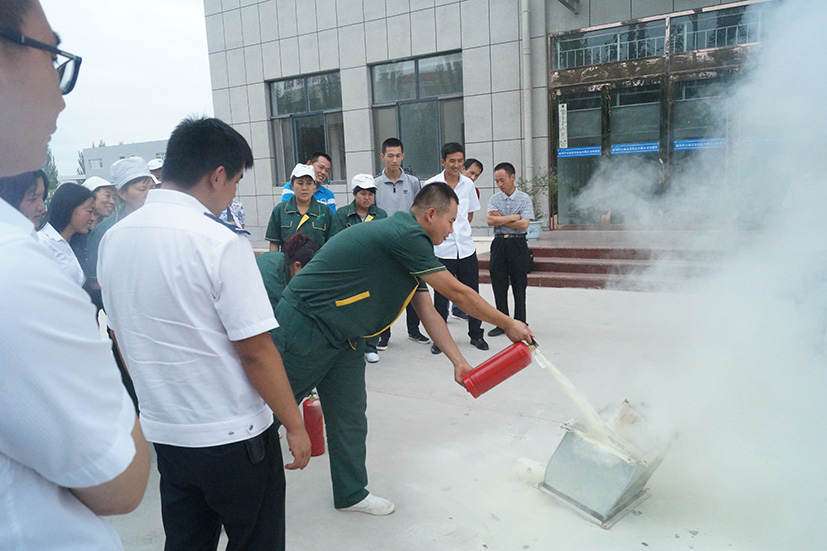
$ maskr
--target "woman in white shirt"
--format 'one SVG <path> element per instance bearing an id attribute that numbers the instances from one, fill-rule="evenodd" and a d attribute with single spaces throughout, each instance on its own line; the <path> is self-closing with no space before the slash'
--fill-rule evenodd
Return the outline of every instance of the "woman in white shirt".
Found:
<path id="1" fill-rule="evenodd" d="M 77 251 L 83 251 L 85 243 L 78 243 L 84 241 L 94 219 L 94 193 L 80 185 L 72 183 L 65 183 L 58 188 L 53 195 L 50 204 L 48 214 L 48 221 L 38 233 L 40 241 L 48 247 L 50 251 L 70 278 L 81 286 L 85 283 L 85 277 Z"/>
<path id="2" fill-rule="evenodd" d="M 0 178 L 0 198 L 5 200 L 33 223 L 36 229 L 40 228 L 43 216 L 46 212 L 46 199 L 49 193 L 45 183 L 47 179 L 44 170 L 39 170 L 32 172 L 28 172 L 12 177 Z"/>

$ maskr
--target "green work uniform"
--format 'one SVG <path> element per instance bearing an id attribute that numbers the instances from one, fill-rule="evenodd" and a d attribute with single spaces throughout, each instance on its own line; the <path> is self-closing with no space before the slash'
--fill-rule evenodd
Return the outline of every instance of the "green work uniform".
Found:
<path id="1" fill-rule="evenodd" d="M 396 319 L 417 291 L 428 291 L 420 276 L 444 270 L 444 266 L 434 255 L 432 241 L 410 212 L 400 212 L 391 217 L 366 224 L 358 224 L 332 238 L 290 282 L 276 308 L 276 317 L 281 325 L 273 331 L 273 339 L 281 355 L 297 402 L 315 387 L 319 393 L 325 417 L 335 508 L 353 506 L 367 496 L 366 443 L 367 431 L 364 346 L 362 337 L 378 335 Z"/>
<path id="2" fill-rule="evenodd" d="M 96 273 L 98 253 L 98 248 L 104 235 L 113 225 L 126 216 L 124 207 L 120 206 L 113 214 L 100 222 L 89 233 L 86 244 L 85 259 L 85 264 L 84 268 L 88 284 L 94 283 L 97 284 L 97 277 Z"/>
<path id="3" fill-rule="evenodd" d="M 258 256 L 256 260 L 259 269 L 261 273 L 265 288 L 272 307 L 274 311 L 281 298 L 284 289 L 291 279 L 288 266 L 286 265 L 283 252 L 271 251 Z"/>
<path id="4" fill-rule="evenodd" d="M 369 208 L 367 214 L 364 219 L 356 211 L 355 200 L 345 207 L 338 209 L 334 216 L 334 221 L 331 232 L 331 237 L 343 230 L 357 224 L 374 220 L 387 218 L 387 213 L 382 209 L 373 204 Z M 380 336 L 376 336 L 365 339 L 365 344 L 366 352 L 378 353 L 377 347 Z"/>
<path id="5" fill-rule="evenodd" d="M 331 210 L 327 206 L 320 203 L 313 197 L 305 215 L 300 214 L 297 207 L 295 195 L 287 201 L 277 204 L 273 209 L 267 228 L 265 236 L 266 240 L 282 246 L 292 234 L 300 231 L 321 245 L 329 239 L 333 217 Z"/>
<path id="6" fill-rule="evenodd" d="M 374 220 L 387 218 L 387 212 L 373 204 L 369 207 L 368 212 L 364 220 L 363 220 L 356 210 L 355 200 L 345 207 L 337 209 L 337 211 L 334 215 L 334 221 L 331 231 L 331 237 L 337 233 L 347 228 L 362 222 L 366 222 Z"/>

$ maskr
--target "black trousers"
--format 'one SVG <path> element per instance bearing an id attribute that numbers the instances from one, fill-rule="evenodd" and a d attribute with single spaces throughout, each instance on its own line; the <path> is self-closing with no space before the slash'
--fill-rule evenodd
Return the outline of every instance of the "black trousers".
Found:
<path id="1" fill-rule="evenodd" d="M 160 488 L 163 524 L 166 536 L 165 551 L 216 551 L 222 524 L 228 536 L 228 550 L 285 550 L 285 478 L 277 427 L 275 423 L 259 436 L 246 441 L 204 448 L 187 448 L 155 443 L 158 468 L 161 476 Z"/>
<path id="2" fill-rule="evenodd" d="M 476 252 L 471 255 L 462 259 L 448 259 L 440 258 L 439 260 L 446 266 L 447 270 L 461 282 L 474 290 L 479 292 L 479 267 Z M 436 291 L 434 293 L 434 307 L 444 320 L 447 320 L 448 312 L 448 299 Z M 481 327 L 481 320 L 468 316 L 468 334 L 471 339 L 480 339 L 483 335 L 483 331 Z"/>
<path id="3" fill-rule="evenodd" d="M 415 335 L 420 333 L 420 320 L 413 305 L 409 303 L 406 308 L 406 320 L 408 335 Z M 380 334 L 380 339 L 388 340 L 391 335 L 391 328 L 389 327 Z"/>
<path id="4" fill-rule="evenodd" d="M 495 236 L 491 246 L 489 269 L 496 307 L 501 312 L 508 316 L 508 289 L 510 284 L 514 300 L 514 318 L 526 323 L 526 292 L 528 267 L 530 260 L 526 238 L 508 238 Z"/>

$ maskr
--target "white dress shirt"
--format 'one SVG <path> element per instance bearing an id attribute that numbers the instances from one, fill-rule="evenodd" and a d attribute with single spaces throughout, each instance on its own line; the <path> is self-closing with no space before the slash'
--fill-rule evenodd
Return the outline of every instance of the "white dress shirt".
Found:
<path id="1" fill-rule="evenodd" d="M 134 383 L 141 408 L 141 423 L 148 441 L 185 447 L 206 447 L 241 441 L 260 434 L 274 422 L 272 412 L 247 378 L 233 343 L 268 331 L 277 325 L 249 240 L 214 217 L 194 196 L 174 190 L 152 189 L 144 206 L 112 227 L 103 237 L 99 250 L 98 275 L 106 311 Z"/>
<path id="2" fill-rule="evenodd" d="M 48 249 L 58 262 L 65 273 L 82 288 L 86 280 L 86 277 L 80 264 L 76 256 L 69 243 L 54 228 L 51 224 L 47 223 L 38 233 L 38 238 Z"/>
<path id="3" fill-rule="evenodd" d="M 467 214 L 480 210 L 480 205 L 474 182 L 460 173 L 458 183 L 454 190 L 458 197 L 459 201 L 456 220 L 453 225 L 453 232 L 447 237 L 443 243 L 434 247 L 435 254 L 438 258 L 447 259 L 463 259 L 475 253 L 476 249 L 472 236 L 471 225 Z M 445 182 L 445 171 L 426 181 L 424 185 L 436 182 Z"/>
<path id="4" fill-rule="evenodd" d="M 110 480 L 125 471 L 136 454 L 131 434 L 135 416 L 133 405 L 123 386 L 111 352 L 111 342 L 101 340 L 95 320 L 95 309 L 86 293 L 62 272 L 38 240 L 31 222 L 0 199 L 0 312 L 0 356 L 4 359 L 0 375 L 0 549 L 122 550 L 116 531 L 84 505 L 67 488 L 96 486 Z"/>

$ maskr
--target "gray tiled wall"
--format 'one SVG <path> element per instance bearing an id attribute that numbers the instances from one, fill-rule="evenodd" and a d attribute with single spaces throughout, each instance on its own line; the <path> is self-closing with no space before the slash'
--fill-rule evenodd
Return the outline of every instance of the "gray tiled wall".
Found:
<path id="1" fill-rule="evenodd" d="M 215 115 L 230 122 L 251 141 L 256 163 L 239 188 L 254 241 L 261 240 L 271 207 L 279 200 L 281 187 L 274 187 L 266 81 L 317 72 L 340 69 L 348 173 L 372 172 L 374 157 L 370 103 L 370 64 L 461 49 L 463 53 L 463 79 L 467 155 L 479 158 L 487 166 L 480 183 L 483 205 L 494 190 L 493 165 L 506 159 L 522 170 L 526 160 L 523 150 L 523 99 L 521 89 L 520 0 L 203 0 Z M 533 166 L 539 169 L 548 166 L 548 130 L 546 35 L 552 33 L 724 2 L 717 0 L 580 0 L 580 13 L 575 15 L 556 0 L 528 0 L 530 12 Z M 475 231 L 485 233 L 484 216 L 475 220 Z M 340 200 L 349 200 L 342 188 Z"/>

